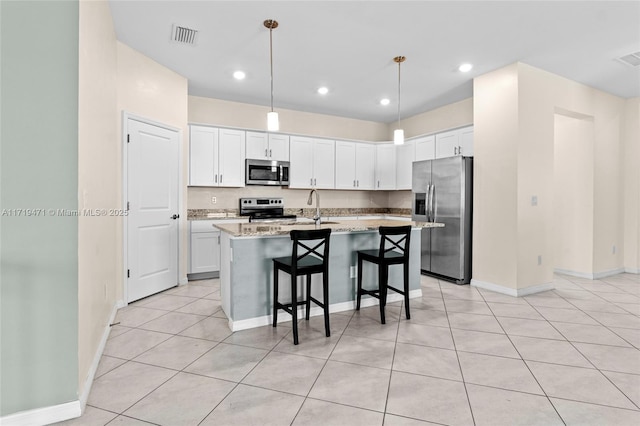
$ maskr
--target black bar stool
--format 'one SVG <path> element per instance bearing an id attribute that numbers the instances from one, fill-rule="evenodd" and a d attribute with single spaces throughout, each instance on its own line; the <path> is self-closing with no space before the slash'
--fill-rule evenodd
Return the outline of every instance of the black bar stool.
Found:
<path id="1" fill-rule="evenodd" d="M 298 304 L 306 305 L 306 320 L 309 320 L 310 306 L 311 301 L 323 308 L 326 336 L 330 337 L 329 315 L 328 274 L 329 244 L 331 229 L 320 229 L 307 231 L 297 230 L 292 230 L 289 235 L 293 241 L 292 255 L 289 257 L 273 258 L 274 270 L 273 327 L 276 327 L 278 309 L 282 309 L 291 314 L 293 330 L 294 344 L 298 345 L 297 308 Z M 278 302 L 278 274 L 279 270 L 291 274 L 291 302 L 285 304 Z M 323 304 L 311 296 L 311 274 L 321 273 L 323 277 Z M 297 301 L 297 277 L 301 275 L 306 275 L 306 301 Z"/>
<path id="2" fill-rule="evenodd" d="M 357 303 L 356 310 L 360 310 L 361 296 L 367 294 L 380 300 L 380 311 L 381 323 L 385 325 L 385 313 L 384 309 L 386 304 L 387 290 L 390 289 L 400 294 L 404 295 L 406 318 L 410 320 L 409 299 L 409 258 L 411 226 L 403 226 L 379 227 L 379 232 L 381 237 L 379 249 L 365 250 L 357 251 L 358 257 Z M 378 265 L 378 289 L 372 290 L 366 290 L 362 288 L 362 269 L 363 261 L 367 261 Z M 388 285 L 388 277 L 389 265 L 403 264 L 404 277 L 403 291 Z"/>

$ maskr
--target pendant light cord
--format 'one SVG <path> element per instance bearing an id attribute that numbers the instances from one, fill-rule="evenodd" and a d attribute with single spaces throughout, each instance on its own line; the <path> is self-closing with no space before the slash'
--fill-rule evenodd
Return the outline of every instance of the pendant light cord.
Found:
<path id="1" fill-rule="evenodd" d="M 401 71 L 400 66 L 401 68 L 401 61 L 398 61 L 398 128 L 400 128 L 400 108 L 401 88 L 400 90 L 401 84 Z"/>
<path id="2" fill-rule="evenodd" d="M 269 29 L 270 31 L 270 65 L 271 85 L 271 112 L 273 112 L 273 66 L 272 37 L 273 25 L 272 23 Z"/>

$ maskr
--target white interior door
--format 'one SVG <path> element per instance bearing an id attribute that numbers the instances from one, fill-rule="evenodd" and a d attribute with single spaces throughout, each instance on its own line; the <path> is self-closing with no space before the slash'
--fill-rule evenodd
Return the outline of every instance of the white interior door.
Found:
<path id="1" fill-rule="evenodd" d="M 127 302 L 131 302 L 178 285 L 178 248 L 179 142 L 178 132 L 138 121 L 133 119 L 128 119 L 127 124 L 128 137 L 127 150 L 127 194 L 129 209 L 127 232 L 127 267 L 128 271 L 127 292 Z"/>

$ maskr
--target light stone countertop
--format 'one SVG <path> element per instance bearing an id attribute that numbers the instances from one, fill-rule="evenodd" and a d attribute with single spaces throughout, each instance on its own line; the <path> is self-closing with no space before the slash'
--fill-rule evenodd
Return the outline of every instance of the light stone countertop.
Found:
<path id="1" fill-rule="evenodd" d="M 421 222 L 371 219 L 373 220 L 356 220 L 334 221 L 322 223 L 318 228 L 314 223 L 298 222 L 266 223 L 216 223 L 213 226 L 229 234 L 234 237 L 246 237 L 277 236 L 288 235 L 291 230 L 304 230 L 323 229 L 330 228 L 334 232 L 377 231 L 380 226 L 403 226 L 410 225 L 414 228 L 433 228 L 444 227 L 443 223 Z"/>

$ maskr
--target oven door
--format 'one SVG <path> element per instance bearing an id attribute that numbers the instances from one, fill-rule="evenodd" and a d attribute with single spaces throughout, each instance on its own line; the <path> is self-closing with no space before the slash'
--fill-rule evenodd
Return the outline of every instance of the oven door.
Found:
<path id="1" fill-rule="evenodd" d="M 263 160 L 256 160 L 246 159 L 246 185 L 283 185 L 282 172 L 282 162 Z"/>

